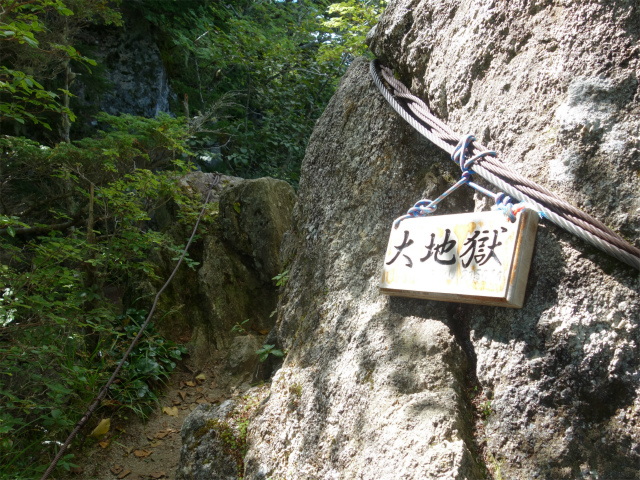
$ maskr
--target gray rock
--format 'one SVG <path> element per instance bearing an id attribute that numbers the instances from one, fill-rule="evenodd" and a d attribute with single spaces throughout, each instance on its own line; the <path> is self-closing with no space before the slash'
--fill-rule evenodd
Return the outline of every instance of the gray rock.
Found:
<path id="1" fill-rule="evenodd" d="M 268 282 L 282 270 L 282 263 L 279 252 L 284 233 L 289 229 L 291 212 L 295 203 L 295 196 L 293 188 L 285 182 L 268 177 L 255 180 L 248 180 L 224 190 L 221 197 L 220 209 L 222 220 L 222 229 L 224 237 L 238 252 L 251 258 L 256 269 L 260 273 L 262 281 Z"/>
<path id="2" fill-rule="evenodd" d="M 236 458 L 232 455 L 225 452 L 230 449 L 225 444 L 225 430 L 229 429 L 227 422 L 236 405 L 234 400 L 228 400 L 217 406 L 206 404 L 199 405 L 185 420 L 181 429 L 182 443 L 180 461 L 176 471 L 176 480 L 236 480 L 238 476 L 238 464 Z"/>
<path id="3" fill-rule="evenodd" d="M 289 354 L 274 378 L 271 394 L 249 426 L 249 450 L 245 460 L 246 479 L 285 478 L 289 479 L 468 478 L 552 479 L 573 478 L 625 479 L 640 477 L 640 303 L 638 272 L 544 221 L 539 227 L 524 308 L 519 310 L 381 297 L 377 290 L 390 224 L 419 198 L 433 198 L 460 175 L 445 156 L 411 130 L 386 104 L 369 78 L 367 62 L 355 60 L 313 132 L 306 155 L 291 230 L 286 234 L 282 251 L 291 256 L 290 279 L 279 303 L 278 342 Z M 640 11 L 627 1 L 548 2 L 438 1 L 399 0 L 390 4 L 368 41 L 373 51 L 458 132 L 474 134 L 520 172 L 552 189 L 622 233 L 635 245 L 640 245 L 640 156 L 640 110 L 638 42 Z M 439 213 L 456 213 L 474 209 L 471 190 L 460 190 L 446 201 Z"/>
<path id="4" fill-rule="evenodd" d="M 151 25 L 144 19 L 125 15 L 125 27 L 94 27 L 83 32 L 83 42 L 94 48 L 92 57 L 101 65 L 103 79 L 110 83 L 110 88 L 97 98 L 92 98 L 88 95 L 81 74 L 73 89 L 79 102 L 86 105 L 95 103 L 99 110 L 113 115 L 128 114 L 154 118 L 159 112 L 169 112 L 169 99 L 175 96 L 169 85 L 167 73 L 162 60 L 162 56 L 151 31 Z"/>
<path id="5" fill-rule="evenodd" d="M 262 346 L 257 338 L 251 335 L 242 335 L 234 338 L 229 348 L 229 352 L 226 359 L 226 366 L 229 371 L 234 374 L 243 373 L 252 373 L 258 360 L 258 356 L 255 352 Z"/>
<path id="6" fill-rule="evenodd" d="M 199 263 L 193 270 L 183 266 L 159 300 L 158 317 L 164 317 L 159 327 L 174 337 L 191 334 L 190 351 L 196 365 L 202 365 L 214 350 L 225 348 L 233 335 L 231 330 L 235 324 L 250 319 L 244 326 L 248 330 L 269 331 L 276 321 L 270 314 L 276 309 L 278 290 L 271 278 L 281 270 L 283 262 L 279 254 L 283 232 L 289 228 L 295 195 L 292 187 L 283 181 L 268 178 L 249 180 L 223 176 L 209 201 L 218 204 L 219 216 L 206 230 L 201 230 L 201 238 L 190 247 L 190 257 Z M 157 228 L 170 234 L 177 244 L 184 243 L 191 233 L 191 229 L 175 221 L 179 207 L 170 205 L 156 214 Z M 196 194 L 205 194 L 214 175 L 195 171 L 183 180 L 184 187 Z M 174 266 L 173 254 L 156 252 L 153 258 L 160 278 L 167 278 Z M 147 281 L 133 297 L 151 299 L 163 283 Z"/>
<path id="7" fill-rule="evenodd" d="M 447 158 L 423 140 L 390 111 L 368 77 L 368 63 L 358 60 L 353 64 L 316 127 L 308 147 L 291 231 L 287 234 L 283 250 L 292 253 L 291 276 L 279 306 L 278 334 L 281 345 L 289 351 L 285 364 L 274 377 L 270 396 L 250 425 L 248 439 L 250 446 L 245 462 L 246 479 L 302 478 L 479 478 L 480 471 L 474 458 L 469 406 L 465 399 L 465 376 L 469 366 L 464 351 L 455 340 L 456 323 L 451 317 L 452 307 L 447 304 L 381 297 L 376 288 L 392 220 L 417 200 L 447 188 L 443 177 L 457 174 Z M 472 207 L 472 199 L 466 194 L 454 194 L 442 211 Z"/>
<path id="8" fill-rule="evenodd" d="M 640 189 L 636 174 L 640 169 L 640 109 L 638 48 L 640 12 L 634 2 L 618 1 L 558 2 L 496 2 L 492 1 L 426 2 L 397 1 L 388 8 L 368 42 L 377 55 L 400 72 L 400 77 L 458 132 L 477 134 L 517 170 L 553 190 L 614 228 L 638 247 L 640 240 Z M 544 225 L 538 236 L 525 307 L 520 311 L 479 307 L 462 307 L 458 320 L 469 329 L 468 357 L 480 387 L 492 395 L 491 410 L 483 433 L 475 432 L 480 443 L 486 435 L 488 466 L 510 478 L 638 478 L 640 474 L 640 360 L 638 352 L 640 307 L 638 273 L 554 227 Z"/>

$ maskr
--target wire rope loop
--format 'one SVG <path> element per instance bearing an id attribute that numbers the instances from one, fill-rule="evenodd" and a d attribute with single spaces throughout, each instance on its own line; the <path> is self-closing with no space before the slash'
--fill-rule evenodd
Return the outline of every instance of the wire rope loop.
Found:
<path id="1" fill-rule="evenodd" d="M 408 210 L 407 215 L 414 217 L 425 216 L 434 212 L 437 210 L 437 204 L 429 200 L 421 200 L 415 204 L 412 208 Z"/>
<path id="2" fill-rule="evenodd" d="M 486 156 L 498 157 L 495 151 L 489 150 L 483 151 L 476 154 L 471 158 L 467 159 L 466 156 L 470 146 L 477 140 L 474 135 L 466 135 L 458 144 L 455 148 L 451 158 L 453 161 L 459 165 L 462 172 L 470 171 L 471 166 L 478 160 Z"/>
<path id="3" fill-rule="evenodd" d="M 633 267 L 640 270 L 640 250 L 598 220 L 578 209 L 548 189 L 522 176 L 498 160 L 489 160 L 476 166 L 475 172 L 469 169 L 478 158 L 489 156 L 496 157 L 495 152 L 484 151 L 461 163 L 460 159 L 470 147 L 479 150 L 486 147 L 474 141 L 473 145 L 469 146 L 469 136 L 462 138 L 462 142 L 457 141 L 462 137 L 450 127 L 432 114 L 426 104 L 419 98 L 413 95 L 407 87 L 394 77 L 391 70 L 381 65 L 377 59 L 370 63 L 370 74 L 381 93 L 394 110 L 414 128 L 433 143 L 452 155 L 452 160 L 472 174 L 477 174 L 496 187 L 508 193 L 521 202 L 510 207 L 506 204 L 496 205 L 496 209 L 501 208 L 515 215 L 525 208 L 529 208 L 537 212 L 541 218 L 545 218 L 605 252 Z M 496 199 L 497 195 L 468 180 L 467 184 L 482 193 Z M 399 103 L 396 98 L 403 100 L 407 105 Z M 384 84 L 381 77 L 388 83 L 389 87 Z M 400 222 L 405 216 L 395 221 Z M 458 146 L 453 146 L 456 141 Z"/>

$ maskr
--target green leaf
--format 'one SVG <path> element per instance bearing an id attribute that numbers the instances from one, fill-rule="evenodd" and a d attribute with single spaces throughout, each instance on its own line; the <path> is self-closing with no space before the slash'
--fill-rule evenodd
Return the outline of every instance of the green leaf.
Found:
<path id="1" fill-rule="evenodd" d="M 11 237 L 15 237 L 15 229 L 14 231 L 13 227 L 9 226 L 8 228 L 7 226 L 7 231 Z"/>
<path id="2" fill-rule="evenodd" d="M 38 42 L 34 39 L 27 36 L 22 36 L 21 39 L 28 44 L 33 47 L 38 47 Z M 21 43 L 23 43 L 22 40 Z"/>

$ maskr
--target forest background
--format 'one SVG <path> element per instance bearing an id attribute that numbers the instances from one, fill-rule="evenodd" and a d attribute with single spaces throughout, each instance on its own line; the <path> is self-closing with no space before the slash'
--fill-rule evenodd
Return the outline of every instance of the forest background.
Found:
<path id="1" fill-rule="evenodd" d="M 134 0 L 126 3 L 104 0 L 0 0 L 0 406 L 0 479 L 39 478 L 64 439 L 113 370 L 147 313 L 133 302 L 123 307 L 123 291 L 156 274 L 148 252 L 160 248 L 178 255 L 184 246 L 154 228 L 154 211 L 170 202 L 179 206 L 179 221 L 192 226 L 202 200 L 187 194 L 178 181 L 190 171 L 211 169 L 248 178 L 272 176 L 297 185 L 301 163 L 310 133 L 353 57 L 366 53 L 364 37 L 384 8 L 384 0 L 332 2 L 325 0 L 270 1 Z M 174 96 L 169 113 L 152 118 L 107 114 L 80 102 L 75 92 L 100 96 L 112 87 L 103 75 L 104 67 L 92 59 L 92 46 L 83 43 L 83 31 L 124 27 L 137 19 L 146 22 L 160 50 Z M 126 410 L 145 416 L 156 401 L 157 390 L 187 349 L 162 336 L 154 325 L 150 327 L 101 407 L 103 417 Z M 217 204 L 208 207 L 199 235 L 216 222 Z M 73 454 L 66 455 L 57 468 L 73 468 Z"/>

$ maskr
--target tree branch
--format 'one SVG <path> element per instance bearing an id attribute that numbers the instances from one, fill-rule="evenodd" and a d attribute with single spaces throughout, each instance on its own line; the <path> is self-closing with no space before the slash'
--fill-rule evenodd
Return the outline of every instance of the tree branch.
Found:
<path id="1" fill-rule="evenodd" d="M 65 222 L 57 224 L 45 226 L 27 227 L 13 228 L 14 233 L 16 236 L 20 235 L 32 235 L 46 233 L 53 231 L 61 231 L 81 223 L 82 217 L 86 206 L 77 212 L 72 218 Z M 0 229 L 0 234 L 8 234 L 8 228 Z"/>

